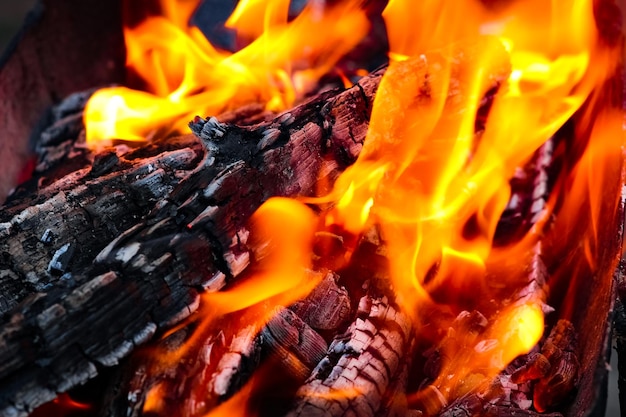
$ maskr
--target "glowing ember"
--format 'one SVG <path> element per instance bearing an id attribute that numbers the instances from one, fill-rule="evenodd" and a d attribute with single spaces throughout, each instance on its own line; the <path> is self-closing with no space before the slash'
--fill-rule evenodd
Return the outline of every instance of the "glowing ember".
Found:
<path id="1" fill-rule="evenodd" d="M 93 414 L 94 410 L 92 405 L 79 402 L 71 398 L 68 394 L 62 393 L 54 400 L 34 410 L 30 415 L 34 417 L 62 416 L 75 417 L 87 416 Z"/>
<path id="2" fill-rule="evenodd" d="M 215 115 L 248 103 L 265 103 L 270 110 L 281 110 L 291 106 L 317 85 L 317 80 L 330 71 L 338 60 L 355 46 L 367 31 L 368 21 L 357 0 L 342 1 L 331 7 L 321 7 L 312 2 L 292 22 L 287 22 L 289 2 L 280 0 L 266 1 L 242 1 L 227 23 L 238 35 L 255 41 L 236 53 L 218 50 L 209 43 L 199 30 L 188 23 L 198 1 L 161 0 L 162 16 L 151 16 L 137 26 L 124 28 L 127 47 L 127 68 L 145 81 L 147 92 L 121 87 L 99 90 L 90 100 L 84 113 L 88 144 L 95 145 L 95 141 L 113 139 L 144 140 L 155 135 L 186 131 L 188 122 L 195 114 Z M 324 33 L 326 36 L 311 36 L 312 33 Z"/>

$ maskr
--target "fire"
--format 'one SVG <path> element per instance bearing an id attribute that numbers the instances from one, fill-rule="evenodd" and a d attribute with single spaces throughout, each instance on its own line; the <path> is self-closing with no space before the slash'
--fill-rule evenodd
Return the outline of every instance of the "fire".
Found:
<path id="1" fill-rule="evenodd" d="M 357 0 L 338 2 L 333 6 L 323 7 L 313 1 L 293 21 L 288 21 L 289 1 L 279 0 L 241 1 L 226 24 L 235 31 L 239 38 L 253 42 L 235 53 L 220 50 L 210 44 L 198 28 L 188 24 L 199 1 L 159 0 L 163 15 L 149 17 L 136 26 L 125 26 L 128 72 L 138 76 L 146 84 L 143 91 L 122 87 L 101 89 L 90 99 L 85 112 L 85 123 L 88 143 L 93 147 L 97 141 L 114 139 L 141 140 L 155 136 L 186 131 L 188 122 L 195 114 L 216 115 L 249 103 L 265 103 L 269 110 L 280 110 L 290 107 L 316 86 L 319 78 L 330 71 L 338 60 L 356 45 L 368 30 L 368 21 Z M 309 36 L 313 33 L 324 33 L 325 36 Z"/>
<path id="2" fill-rule="evenodd" d="M 479 2 L 419 2 L 392 0 L 383 13 L 389 33 L 391 62 L 378 91 L 365 144 L 356 164 L 349 168 L 337 182 L 334 195 L 341 195 L 329 216 L 331 222 L 357 235 L 375 224 L 379 226 L 390 255 L 390 274 L 401 304 L 420 324 L 429 310 L 483 309 L 486 300 L 494 300 L 485 277 L 490 270 L 498 270 L 497 260 L 527 252 L 542 232 L 536 227 L 515 247 L 493 249 L 495 229 L 510 197 L 509 183 L 515 168 L 523 165 L 582 105 L 614 69 L 615 53 L 599 45 L 591 1 L 572 0 L 552 3 L 548 9 L 543 1 L 515 2 L 503 10 L 492 11 Z M 498 306 L 485 333 L 471 340 L 478 348 L 453 353 L 433 385 L 449 401 L 479 372 L 482 380 L 492 378 L 517 356 L 529 352 L 543 334 L 543 297 L 536 295 L 520 305 Z M 484 129 L 476 132 L 476 116 L 484 97 L 497 88 Z M 506 274 L 490 278 L 507 282 Z M 606 152 L 617 150 L 614 139 Z M 600 145 L 603 137 L 599 136 L 592 143 Z M 515 280 L 508 277 L 510 286 L 515 286 Z"/>
<path id="3" fill-rule="evenodd" d="M 597 33 L 592 0 L 513 1 L 492 9 L 479 0 L 459 2 L 391 0 L 383 13 L 390 43 L 389 66 L 377 92 L 365 145 L 357 162 L 342 174 L 329 195 L 313 199 L 271 199 L 255 214 L 256 267 L 239 285 L 206 296 L 201 310 L 205 318 L 187 346 L 197 345 L 215 325 L 216 318 L 242 310 L 254 311 L 250 322 L 259 329 L 269 321 L 273 305 L 288 305 L 305 296 L 320 281 L 319 273 L 312 271 L 311 253 L 315 234 L 331 231 L 351 237 L 346 266 L 360 236 L 376 228 L 389 254 L 388 274 L 401 309 L 414 320 L 414 337 L 426 345 L 435 346 L 447 335 L 462 341 L 463 348 L 444 346 L 441 371 L 431 384 L 408 396 L 413 407 L 434 391 L 446 402 L 484 386 L 518 356 L 528 353 L 542 338 L 547 299 L 538 291 L 513 302 L 502 295 L 522 286 L 525 272 L 509 263 L 528 265 L 556 207 L 555 197 L 541 209 L 541 216 L 523 237 L 502 247 L 493 244 L 498 223 L 511 197 L 510 183 L 517 167 L 523 166 L 586 102 L 591 109 L 596 92 L 613 72 L 618 51 L 602 43 Z M 173 3 L 163 3 L 168 19 L 154 16 L 126 31 L 129 52 L 128 65 L 147 82 L 148 93 L 117 87 L 96 93 L 86 111 L 88 141 L 110 138 L 143 139 L 157 132 L 179 131 L 199 110 L 209 115 L 259 100 L 272 110 L 293 106 L 363 35 L 368 25 L 357 1 L 333 2 L 333 7 L 323 8 L 313 1 L 292 22 L 287 20 L 289 0 L 241 1 L 226 24 L 250 44 L 234 54 L 218 50 L 209 44 L 196 28 L 187 26 L 193 7 L 178 10 Z M 558 184 L 563 194 L 571 184 L 599 206 L 604 195 L 593 184 L 599 182 L 594 168 L 621 147 L 621 114 L 583 114 L 577 137 L 588 136 L 587 153 L 577 161 L 569 182 Z M 457 329 L 449 313 L 462 318 L 469 311 L 479 311 L 487 318 L 482 331 Z M 250 385 L 215 411 L 215 415 L 239 410 L 250 390 Z M 161 387 L 156 387 L 145 404 L 147 412 L 164 407 Z M 559 205 L 562 221 L 576 223 L 576 202 Z M 585 239 L 588 267 L 593 270 L 595 237 Z M 431 317 L 440 317 L 437 331 L 426 331 Z M 358 389 L 326 394 L 343 397 L 358 395 Z M 162 360 L 176 362 L 185 354 L 184 349 Z M 322 40 L 310 35 L 322 30 L 329 36 Z M 305 204 L 320 206 L 318 218 Z M 593 232 L 599 219 L 593 219 L 588 227 Z"/>
<path id="4" fill-rule="evenodd" d="M 615 51 L 602 45 L 598 37 L 591 0 L 554 1 L 548 9 L 543 1 L 516 2 L 494 11 L 479 2 L 419 2 L 391 0 L 384 12 L 390 40 L 390 64 L 378 90 L 366 142 L 357 162 L 340 177 L 329 197 L 304 201 L 334 205 L 324 216 L 324 227 L 357 236 L 378 225 L 389 255 L 389 271 L 400 305 L 416 320 L 416 336 L 436 345 L 439 336 L 419 333 L 434 311 L 458 311 L 472 309 L 489 311 L 487 328 L 479 334 L 461 336 L 469 348 L 450 352 L 438 377 L 429 388 L 448 401 L 491 380 L 515 358 L 532 350 L 544 333 L 545 296 L 537 292 L 515 303 L 501 299 L 488 279 L 502 281 L 496 287 L 518 287 L 521 272 L 503 273 L 510 257 L 526 266 L 553 208 L 549 203 L 543 210 L 543 216 L 521 241 L 506 247 L 493 247 L 496 228 L 510 197 L 510 181 L 517 167 L 523 166 L 542 145 L 583 105 L 614 70 Z M 477 129 L 477 116 L 487 96 L 493 95 L 485 124 Z M 601 145 L 604 136 L 596 135 L 603 129 L 596 126 L 590 143 Z M 613 152 L 620 147 L 620 139 L 611 140 L 604 152 Z M 408 402 L 418 405 L 425 394 L 417 392 Z"/>

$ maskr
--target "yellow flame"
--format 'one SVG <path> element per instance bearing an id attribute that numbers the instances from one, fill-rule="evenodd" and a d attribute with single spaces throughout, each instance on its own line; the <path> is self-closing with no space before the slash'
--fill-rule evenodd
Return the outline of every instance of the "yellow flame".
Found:
<path id="1" fill-rule="evenodd" d="M 95 141 L 112 139 L 143 140 L 153 135 L 185 131 L 187 123 L 197 114 L 209 116 L 252 102 L 266 103 L 268 109 L 279 110 L 291 106 L 317 84 L 318 79 L 329 71 L 342 56 L 351 49 L 365 34 L 369 24 L 359 0 L 350 0 L 320 9 L 319 5 L 308 5 L 292 22 L 287 22 L 289 0 L 262 0 L 241 2 L 228 22 L 240 35 L 254 41 L 243 49 L 233 54 L 218 50 L 211 45 L 197 28 L 188 25 L 189 19 L 198 1 L 162 0 L 161 5 L 166 15 L 149 17 L 137 26 L 124 28 L 127 47 L 127 67 L 146 83 L 146 92 L 120 87 L 99 90 L 89 101 L 84 114 L 88 143 L 93 146 Z M 311 33 L 324 35 L 311 37 Z"/>
<path id="2" fill-rule="evenodd" d="M 390 272 L 402 305 L 419 321 L 421 313 L 442 303 L 458 310 L 466 305 L 480 306 L 480 297 L 488 296 L 485 281 L 496 225 L 510 197 L 509 183 L 516 167 L 523 166 L 533 153 L 565 123 L 611 72 L 611 60 L 598 42 L 591 0 L 511 2 L 511 6 L 492 11 L 478 1 L 458 2 L 391 0 L 383 13 L 389 31 L 391 62 L 377 92 L 369 131 L 358 161 L 339 178 L 335 190 L 344 190 L 328 220 L 357 235 L 369 222 L 362 217 L 365 212 L 379 224 L 390 254 Z M 480 367 L 484 377 L 493 376 L 518 355 L 528 352 L 543 334 L 542 296 L 536 295 L 520 306 L 503 304 L 482 337 L 482 349 L 461 352 L 436 383 L 441 392 L 452 396 L 454 386 Z M 476 132 L 476 115 L 486 94 L 494 95 L 485 126 Z M 537 236 L 522 240 L 526 249 Z M 507 276 L 499 276 L 503 286 L 507 286 Z M 591 67 L 591 62 L 600 62 L 599 68 Z M 512 276 L 508 285 L 516 285 Z"/>
<path id="3" fill-rule="evenodd" d="M 485 308 L 488 322 L 482 331 L 460 336 L 468 345 L 449 354 L 434 385 L 448 399 L 476 388 L 479 380 L 489 380 L 519 355 L 535 347 L 544 330 L 543 291 L 515 300 L 491 297 L 504 287 L 511 293 L 525 284 L 520 270 L 512 273 L 507 258 L 528 266 L 541 227 L 536 227 L 511 247 L 494 249 L 493 242 L 497 224 L 510 198 L 510 181 L 514 174 L 585 102 L 594 102 L 593 91 L 603 84 L 614 68 L 615 54 L 598 40 L 591 0 L 512 1 L 494 11 L 477 0 L 459 2 L 391 0 L 384 12 L 390 40 L 390 63 L 377 91 L 366 142 L 357 162 L 340 176 L 331 195 L 317 200 L 332 205 L 319 220 L 303 204 L 274 198 L 261 207 L 253 219 L 258 237 L 255 272 L 245 281 L 225 291 L 205 296 L 208 319 L 193 338 L 202 337 L 214 317 L 271 300 L 284 305 L 306 295 L 317 282 L 308 271 L 313 237 L 317 229 L 341 230 L 356 236 L 377 224 L 388 250 L 390 276 L 401 307 L 413 317 L 417 330 L 432 313 Z M 350 45 L 361 35 L 345 40 L 349 32 L 362 33 L 363 17 L 349 0 L 331 9 L 307 8 L 296 20 L 286 24 L 287 1 L 243 0 L 227 24 L 254 42 L 233 56 L 213 50 L 197 52 L 212 69 L 208 76 L 200 68 L 157 77 L 151 95 L 127 92 L 103 107 L 107 115 L 122 111 L 133 116 L 133 103 L 117 106 L 132 96 L 145 97 L 148 114 L 161 122 L 148 127 L 132 123 L 124 135 L 145 137 L 149 129 L 170 127 L 197 105 L 212 113 L 252 100 L 263 100 L 270 108 L 291 104 L 311 82 L 344 52 L 316 42 L 303 49 L 290 39 L 295 31 L 300 34 L 334 31 L 330 41 Z M 622 144 L 623 137 L 609 139 L 610 147 L 592 146 L 575 171 L 586 172 Z M 622 113 L 593 121 L 595 114 L 584 119 L 591 136 L 607 137 L 622 121 Z M 603 192 L 592 185 L 599 176 L 575 176 L 585 200 L 602 205 Z M 312 69 L 296 68 L 302 59 L 309 65 L 319 56 L 332 57 Z M 566 205 L 565 221 L 576 222 L 575 204 Z M 593 238 L 584 241 L 590 264 L 595 256 Z M 208 79 L 201 89 L 177 80 Z M 329 392 L 329 397 L 359 395 L 359 388 L 346 392 Z M 226 411 L 237 407 L 244 399 L 238 396 L 224 406 Z M 488 101 L 486 120 L 477 123 L 478 114 L 484 110 Z M 263 324 L 269 316 L 262 310 L 256 323 Z M 443 332 L 434 332 L 433 345 Z M 111 90 L 112 97 L 120 96 L 119 90 Z M 594 219 L 588 229 L 598 229 Z M 280 47 L 285 53 L 273 54 Z"/>

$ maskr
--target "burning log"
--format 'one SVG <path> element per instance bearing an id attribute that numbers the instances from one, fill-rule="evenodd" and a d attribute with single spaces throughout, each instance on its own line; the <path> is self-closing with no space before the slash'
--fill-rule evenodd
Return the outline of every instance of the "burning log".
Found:
<path id="1" fill-rule="evenodd" d="M 268 196 L 313 194 L 319 176 L 332 178 L 357 156 L 365 133 L 373 95 L 383 71 L 377 71 L 346 92 L 327 92 L 269 122 L 246 128 L 199 120 L 195 122 L 202 141 L 190 136 L 125 152 L 122 147 L 96 156 L 96 164 L 60 178 L 39 191 L 34 201 L 32 197 L 16 198 L 5 206 L 2 217 L 2 310 L 6 317 L 0 333 L 3 341 L 1 375 L 4 387 L 0 409 L 21 414 L 96 375 L 98 366 L 113 366 L 137 345 L 150 338 L 156 330 L 181 320 L 197 308 L 197 288 L 216 290 L 235 277 L 247 266 L 246 225 L 247 219 Z M 145 280 L 145 275 L 164 278 Z"/>
<path id="2" fill-rule="evenodd" d="M 280 395 L 292 401 L 260 414 L 361 414 L 365 415 L 438 414 L 454 396 L 432 383 L 421 392 L 434 399 L 433 406 L 404 398 L 417 355 L 413 330 L 422 324 L 409 314 L 402 289 L 394 288 L 385 271 L 368 268 L 355 275 L 345 255 L 369 245 L 385 253 L 382 241 L 369 235 L 362 239 L 348 226 L 319 232 L 316 237 L 342 253 L 314 258 L 314 279 L 325 276 L 311 296 L 296 304 L 272 309 L 277 314 L 262 326 L 249 326 L 244 312 L 220 318 L 213 330 L 194 322 L 199 293 L 233 287 L 254 268 L 254 246 L 249 241 L 248 218 L 269 196 L 322 195 L 339 174 L 360 153 L 380 70 L 346 93 L 327 92 L 272 120 L 248 127 L 227 124 L 217 118 L 195 119 L 191 125 L 198 138 L 183 136 L 166 145 L 161 140 L 133 151 L 120 146 L 95 155 L 92 165 L 44 183 L 34 199 L 16 196 L 6 207 L 0 230 L 3 237 L 0 282 L 10 288 L 2 309 L 0 378 L 6 388 L 0 396 L 0 412 L 24 414 L 43 401 L 94 376 L 99 368 L 115 365 L 136 346 L 190 316 L 190 320 L 167 334 L 161 343 L 183 361 L 150 359 L 124 366 L 120 373 L 141 369 L 112 401 L 119 416 L 187 410 L 184 415 L 197 415 L 249 393 L 253 401 L 267 390 L 249 373 L 267 374 L 268 363 L 285 362 L 277 377 L 279 386 L 293 386 Z M 457 115 L 467 112 L 465 97 L 477 93 L 464 83 L 471 78 L 471 55 L 452 58 L 451 81 L 439 73 L 450 58 L 426 54 L 394 66 L 397 75 L 402 73 L 417 96 L 386 102 L 392 109 L 432 111 L 439 100 L 445 108 L 444 120 L 457 124 Z M 469 171 L 483 132 L 492 97 L 509 76 L 498 49 L 489 66 L 481 69 L 481 105 L 474 108 L 479 119 L 463 142 L 474 144 L 462 156 Z M 542 241 L 531 250 L 528 274 L 517 289 L 489 293 L 510 295 L 513 307 L 531 300 L 544 307 L 544 280 L 560 257 L 545 255 Z M 488 415 L 533 415 L 532 410 L 514 411 L 474 393 L 477 384 L 471 373 L 466 389 L 470 393 L 443 412 L 449 414 L 483 412 Z M 563 358 L 572 358 L 574 348 L 553 336 L 549 341 L 560 349 L 545 348 L 521 375 L 538 371 L 541 389 L 549 372 L 563 376 Z M 549 192 L 540 174 L 532 182 L 532 202 L 512 209 L 513 218 L 521 212 L 522 225 L 533 225 Z M 472 331 L 467 335 L 443 340 L 456 343 L 488 331 L 482 314 L 464 313 L 439 320 Z M 63 155 L 73 144 L 64 138 L 76 117 L 56 125 L 45 140 Z M 446 303 L 445 280 L 436 281 L 441 260 L 434 263 L 424 281 L 434 299 Z M 516 390 L 524 394 L 530 393 L 527 382 L 513 383 L 504 373 L 493 391 Z M 197 329 L 204 338 L 188 356 L 179 353 Z M 462 234 L 468 241 L 480 236 L 481 227 L 469 220 Z M 392 136 L 419 125 L 399 126 L 393 121 L 385 135 Z M 489 339 L 475 345 L 483 354 L 490 351 Z M 604 266 L 615 247 L 602 250 Z M 384 145 L 365 156 L 388 152 Z M 536 408 L 550 407 L 541 397 Z M 612 214 L 610 203 L 600 211 Z M 568 389 L 577 377 L 566 379 Z M 120 406 L 120 396 L 129 400 Z"/>
<path id="3" fill-rule="evenodd" d="M 166 143 L 157 142 L 128 152 L 119 147 L 97 155 L 93 166 L 62 177 L 39 191 L 36 200 L 15 198 L 3 209 L 1 227 L 5 256 L 2 261 L 4 291 L 1 304 L 7 320 L 1 332 L 5 344 L 3 365 L 0 371 L 5 389 L 2 394 L 2 409 L 23 412 L 96 375 L 98 366 L 112 366 L 160 328 L 168 327 L 192 313 L 197 307 L 197 286 L 212 291 L 233 280 L 248 263 L 245 221 L 268 196 L 312 195 L 320 177 L 329 183 L 358 156 L 366 132 L 373 95 L 384 70 L 378 70 L 345 92 L 326 92 L 267 123 L 249 127 L 226 125 L 213 118 L 193 121 L 192 127 L 202 142 L 188 136 Z M 406 65 L 417 65 L 427 78 L 431 70 L 419 59 Z M 504 75 L 495 74 L 490 77 L 496 88 Z M 53 325 L 61 321 L 72 324 L 70 330 Z M 468 56 L 463 56 L 454 63 L 460 69 Z M 144 275 L 165 277 L 157 280 L 144 280 Z M 123 295 L 113 308 L 106 303 Z"/>
<path id="4" fill-rule="evenodd" d="M 388 404 L 389 399 L 398 400 L 388 392 L 396 394 L 395 383 L 406 384 L 401 375 L 406 365 L 406 355 L 410 341 L 410 322 L 407 317 L 394 308 L 386 297 L 376 298 L 365 296 L 360 301 L 356 319 L 344 334 L 339 334 L 333 341 L 325 358 L 321 360 L 305 384 L 298 390 L 294 407 L 287 415 L 292 416 L 343 415 L 353 413 L 360 416 L 393 415 L 403 413 Z"/>

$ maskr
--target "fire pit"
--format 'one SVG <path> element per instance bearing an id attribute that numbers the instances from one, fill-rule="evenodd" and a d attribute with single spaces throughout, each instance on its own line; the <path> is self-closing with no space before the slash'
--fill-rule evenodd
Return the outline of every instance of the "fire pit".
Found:
<path id="1" fill-rule="evenodd" d="M 0 384 L 1 415 L 252 415 L 467 416 L 602 415 L 616 264 L 622 237 L 623 132 L 622 35 L 617 5 L 603 1 L 570 1 L 538 17 L 532 2 L 468 2 L 451 9 L 434 1 L 418 6 L 403 1 L 240 2 L 223 29 L 208 1 L 199 10 L 212 16 L 208 32 L 220 34 L 221 50 L 208 43 L 198 29 L 186 25 L 197 3 L 156 2 L 138 9 L 129 3 L 45 2 L 0 71 L 7 128 L 1 135 L 3 160 L 10 161 L 1 194 L 14 187 L 0 214 Z M 370 68 L 388 52 L 390 59 L 381 68 Z M 37 160 L 28 164 L 30 144 L 36 149 Z M 125 84 L 93 92 L 96 86 Z M 42 69 L 22 75 L 21 67 Z M 31 178 L 17 184 L 25 169 Z"/>

